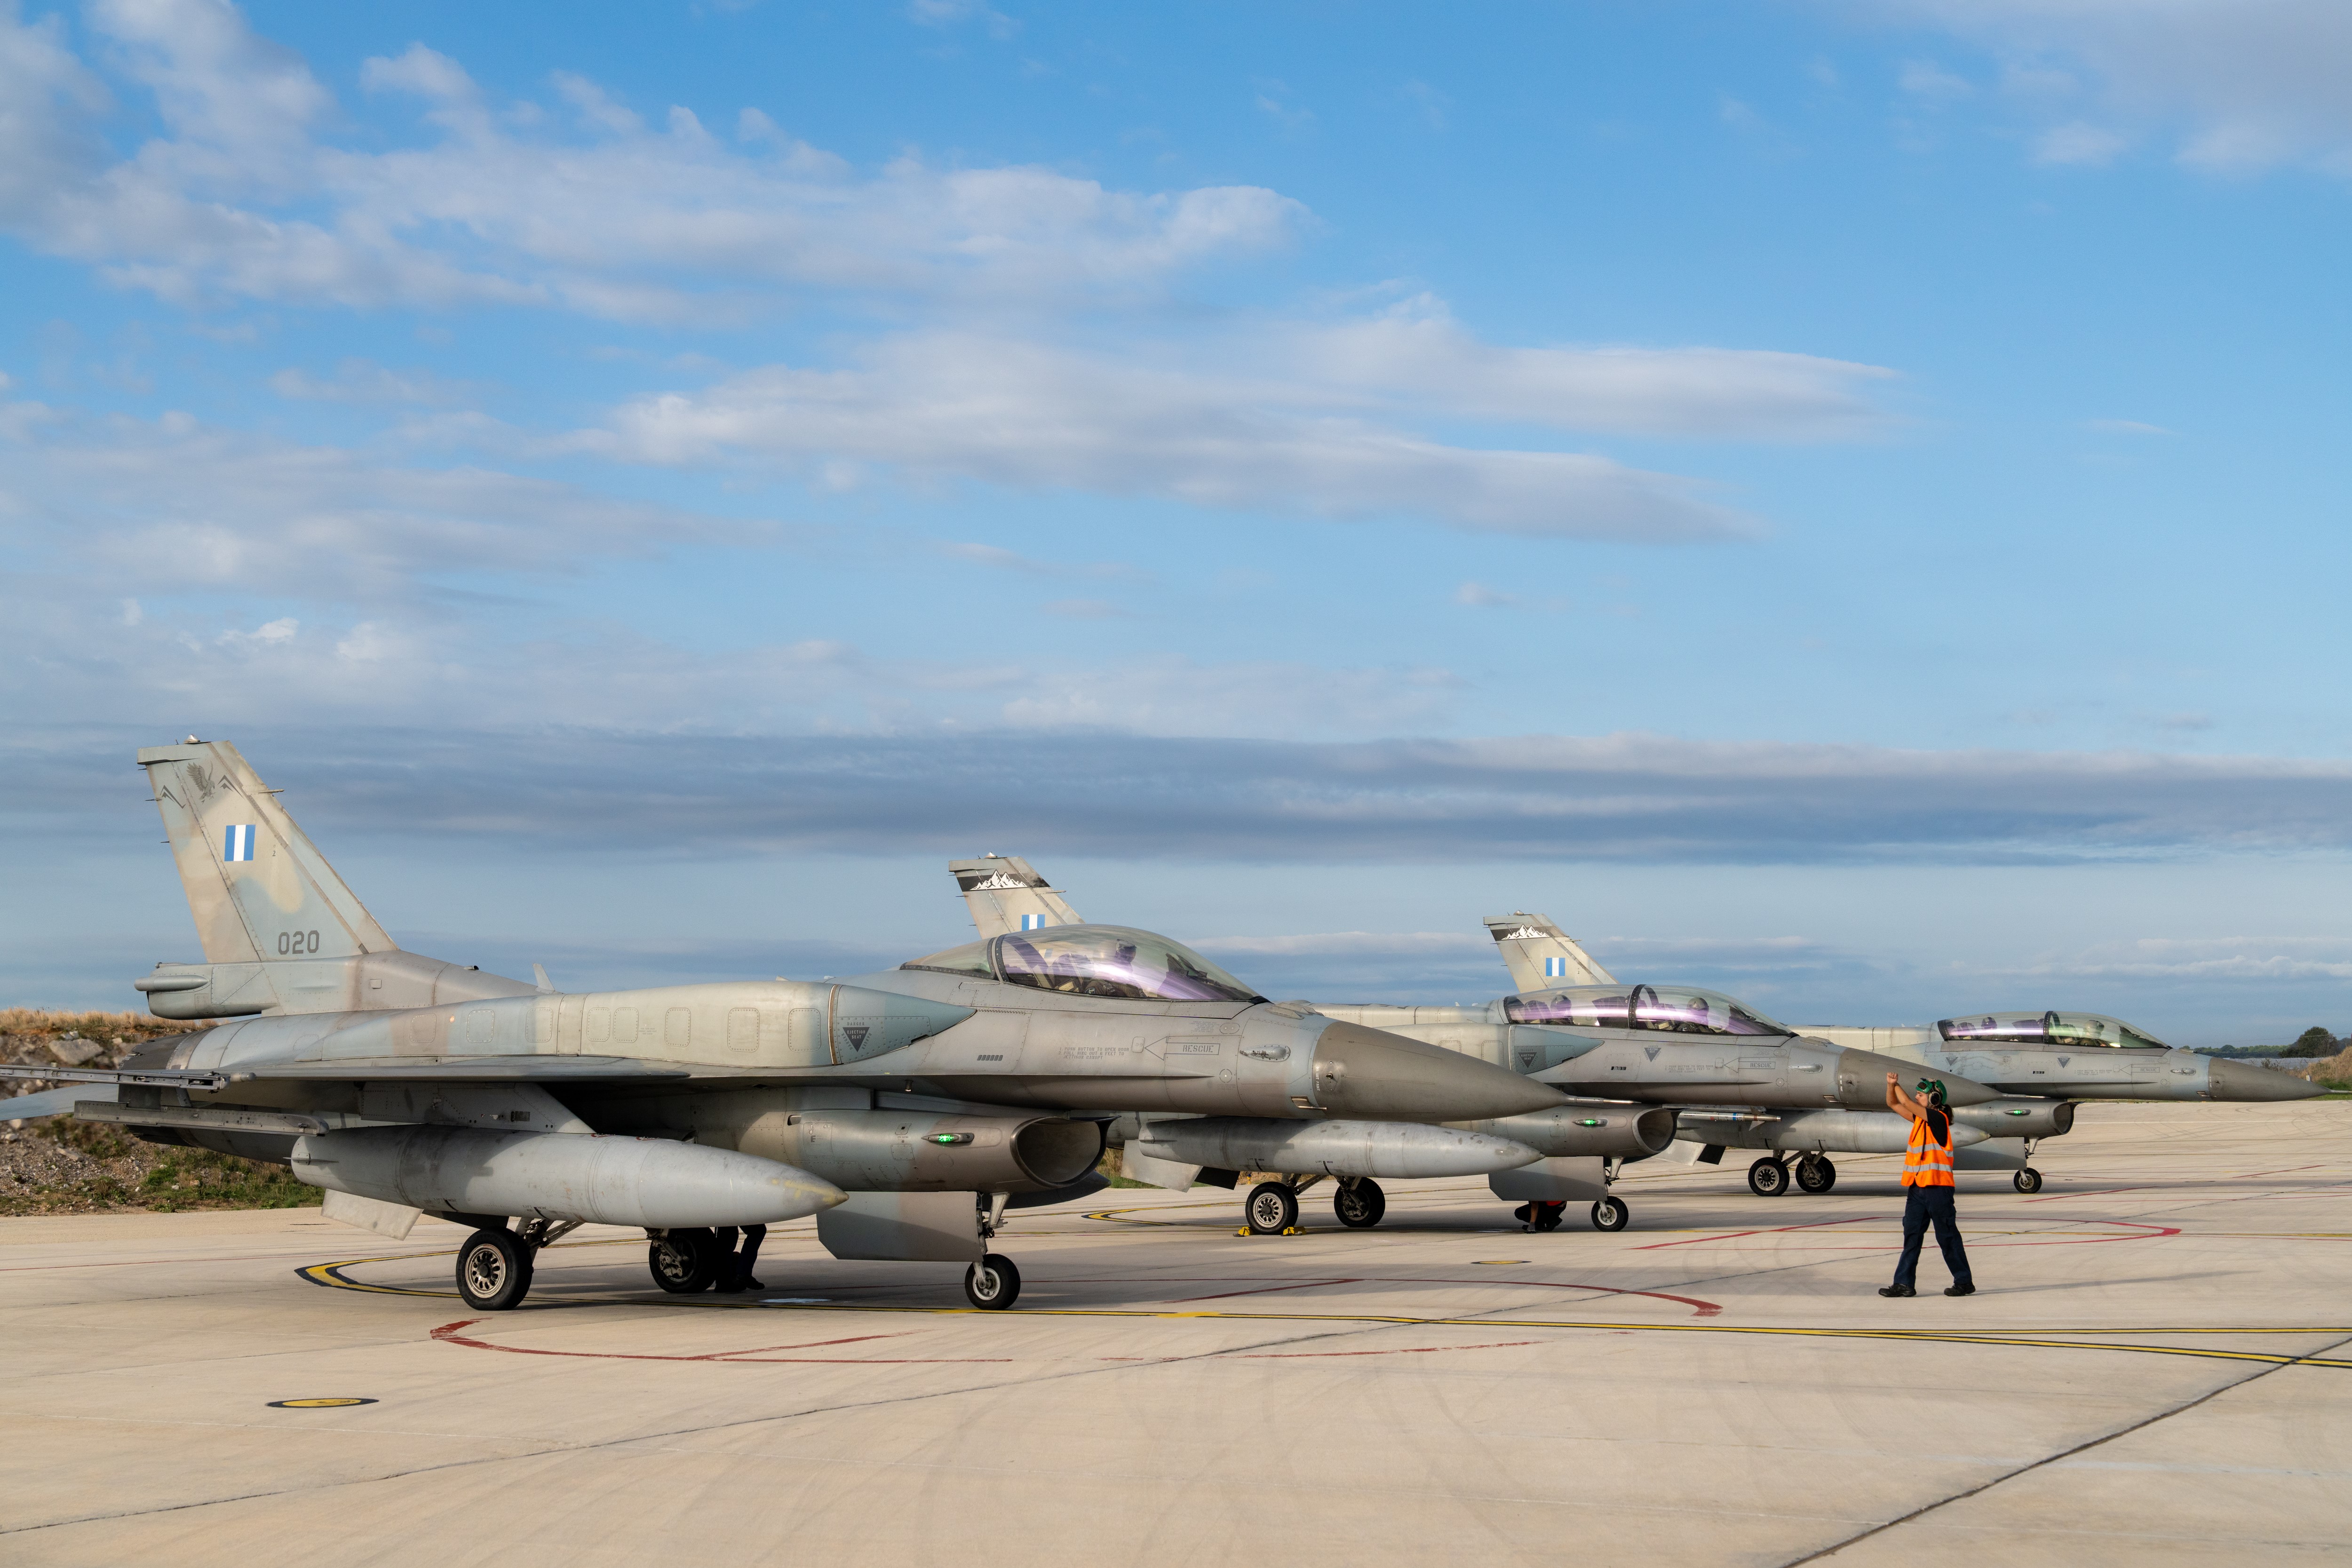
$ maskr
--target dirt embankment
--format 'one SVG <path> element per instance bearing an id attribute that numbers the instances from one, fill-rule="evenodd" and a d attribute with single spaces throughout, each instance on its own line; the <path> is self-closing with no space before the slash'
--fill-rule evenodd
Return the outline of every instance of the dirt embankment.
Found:
<path id="1" fill-rule="evenodd" d="M 278 1168 L 203 1150 L 142 1142 L 123 1128 L 56 1116 L 24 1121 L 0 1121 L 0 1215 L 299 1206 L 320 1203 L 321 1194 Z M 149 1040 L 202 1026 L 173 1023 L 136 1013 L 76 1013 L 19 1008 L 0 1010 L 0 1059 L 19 1066 L 111 1068 Z M 0 1079 L 0 1098 L 36 1092 L 66 1080 Z"/>

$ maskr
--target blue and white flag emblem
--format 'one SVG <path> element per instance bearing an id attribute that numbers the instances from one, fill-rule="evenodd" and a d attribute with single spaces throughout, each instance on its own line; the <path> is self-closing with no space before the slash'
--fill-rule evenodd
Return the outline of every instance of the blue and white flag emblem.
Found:
<path id="1" fill-rule="evenodd" d="M 1044 929 L 1046 924 L 1046 918 L 1041 914 L 1024 914 L 1020 920 L 1020 930 L 1026 931 Z"/>
<path id="2" fill-rule="evenodd" d="M 1559 978 L 1567 977 L 1569 971 L 1566 958 L 1559 956 L 1550 956 L 1544 960 L 1543 973 L 1546 977 Z"/>
<path id="3" fill-rule="evenodd" d="M 225 829 L 223 859 L 227 862 L 251 861 L 254 858 L 255 825 L 232 825 Z"/>

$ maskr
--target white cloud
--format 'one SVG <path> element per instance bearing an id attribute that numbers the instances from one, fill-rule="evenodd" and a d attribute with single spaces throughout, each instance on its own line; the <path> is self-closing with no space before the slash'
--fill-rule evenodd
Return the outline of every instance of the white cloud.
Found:
<path id="1" fill-rule="evenodd" d="M 2176 432 L 2158 425 L 2126 419 L 2100 418 L 2085 421 L 2085 427 L 2101 433 L 2144 437 L 2171 437 Z"/>
<path id="2" fill-rule="evenodd" d="M 2034 142 L 2035 161 L 2049 164 L 2098 166 L 2108 163 L 2129 145 L 2127 138 L 2107 128 L 2082 121 L 2071 121 L 2045 130 Z"/>
<path id="3" fill-rule="evenodd" d="M 28 25 L 0 15 L 0 222 L 42 250 L 98 264 L 110 280 L 184 302 L 226 298 L 353 305 L 541 304 L 628 320 L 673 321 L 741 313 L 813 288 L 877 294 L 1033 296 L 1054 291 L 1146 289 L 1197 262 L 1285 244 L 1305 217 L 1298 204 L 1260 187 L 1231 186 L 1139 195 L 1034 166 L 934 169 L 911 155 L 863 177 L 814 149 L 758 135 L 746 152 L 716 142 L 685 108 L 669 109 L 657 130 L 585 78 L 558 72 L 552 82 L 585 128 L 581 137 L 484 112 L 461 65 L 421 46 L 362 67 L 364 88 L 421 95 L 431 104 L 425 144 L 378 153 L 338 145 L 329 137 L 335 104 L 300 59 L 254 34 L 238 13 L 215 0 L 110 0 L 90 13 L 130 82 L 152 94 L 167 132 L 118 160 L 97 133 L 109 100 L 100 79 L 66 49 L 54 18 Z"/>
<path id="4" fill-rule="evenodd" d="M 583 433 L 580 445 L 626 460 L 690 466 L 745 458 L 803 467 L 831 460 L 872 464 L 914 479 L 965 479 L 1017 489 L 1156 496 L 1204 506 L 1328 517 L 1423 516 L 1465 529 L 1543 536 L 1676 540 L 1722 539 L 1746 531 L 1745 519 L 1702 496 L 1693 481 L 1625 467 L 1598 455 L 1450 447 L 1354 414 L 1328 388 L 1146 364 L 979 334 L 937 333 L 887 340 L 866 350 L 859 369 L 769 368 L 737 376 L 699 393 L 649 395 L 617 409 L 604 430 Z"/>
<path id="5" fill-rule="evenodd" d="M 1930 60 L 1907 60 L 1902 64 L 1898 79 L 1901 89 L 1906 92 L 1935 107 L 1945 107 L 1973 96 L 1975 89 L 1973 84 Z"/>
<path id="6" fill-rule="evenodd" d="M 1871 9 L 1906 21 L 1925 20 L 1986 47 L 2041 79 L 2034 96 L 2046 101 L 2067 72 L 2052 70 L 2052 60 L 2077 66 L 2095 81 L 2107 120 L 2179 127 L 2181 162 L 2218 172 L 2247 172 L 2301 160 L 2352 176 L 2352 8 L 2336 0 L 1868 0 Z M 2084 127 L 2057 137 L 2054 151 L 2077 153 L 2075 157 L 2103 144 Z"/>
<path id="7" fill-rule="evenodd" d="M 5 505 L 16 540 L 114 584 L 154 595 L 224 590 L 375 603 L 419 601 L 433 578 L 456 572 L 567 575 L 590 560 L 652 556 L 677 542 L 753 542 L 771 531 L 660 506 L 614 500 L 569 485 L 473 468 L 436 469 L 392 466 L 353 451 L 225 432 L 179 412 L 152 421 L 93 417 L 34 403 L 0 404 L 0 452 L 10 478 Z"/>
<path id="8" fill-rule="evenodd" d="M 1474 582 L 1465 581 L 1455 591 L 1453 596 L 1454 604 L 1472 608 L 1508 608 L 1518 603 L 1515 596 Z"/>
<path id="9" fill-rule="evenodd" d="M 272 374 L 268 384 L 279 395 L 297 400 L 382 405 L 450 405 L 467 400 L 478 390 L 467 384 L 449 381 L 425 371 L 394 371 L 364 359 L 346 358 L 340 363 L 332 378 L 320 378 L 294 366 Z"/>
<path id="10" fill-rule="evenodd" d="M 1885 427 L 1886 416 L 1863 396 L 1864 389 L 1895 380 L 1895 373 L 1877 366 L 1796 353 L 1711 348 L 1503 347 L 1480 342 L 1455 321 L 1441 301 L 1423 294 L 1371 318 L 1341 324 L 1295 329 L 1282 340 L 1285 363 L 1332 392 L 1345 388 L 1376 392 L 1389 402 L 1404 401 L 1447 415 L 1535 424 L 1559 428 L 1701 437 L 1811 440 L 1853 438 Z"/>

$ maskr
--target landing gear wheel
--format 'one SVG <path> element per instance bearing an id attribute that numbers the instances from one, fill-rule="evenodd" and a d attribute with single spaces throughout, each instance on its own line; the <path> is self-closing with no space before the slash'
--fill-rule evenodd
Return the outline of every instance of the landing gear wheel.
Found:
<path id="1" fill-rule="evenodd" d="M 1556 1231 L 1562 1225 L 1566 1205 L 1564 1201 L 1537 1203 L 1530 1205 L 1531 1212 L 1529 1229 L 1539 1232 Z"/>
<path id="2" fill-rule="evenodd" d="M 529 1290 L 532 1276 L 530 1254 L 509 1230 L 487 1228 L 474 1232 L 457 1252 L 456 1280 L 461 1297 L 473 1310 L 489 1311 L 509 1310 L 519 1305 Z"/>
<path id="3" fill-rule="evenodd" d="M 1833 1163 L 1824 1156 L 1813 1155 L 1800 1161 L 1794 1172 L 1797 1185 L 1804 1192 L 1815 1194 L 1826 1194 L 1832 1189 L 1836 1177 L 1836 1170 Z"/>
<path id="4" fill-rule="evenodd" d="M 1385 1194 L 1376 1182 L 1365 1177 L 1341 1185 L 1333 1193 L 1334 1214 L 1342 1226 L 1350 1228 L 1372 1228 L 1380 1224 L 1385 1213 Z"/>
<path id="5" fill-rule="evenodd" d="M 1610 1195 L 1593 1204 L 1591 1213 L 1591 1223 L 1598 1232 L 1616 1232 L 1625 1228 L 1630 1219 L 1629 1207 L 1621 1200 Z"/>
<path id="6" fill-rule="evenodd" d="M 1296 1191 L 1286 1183 L 1265 1181 L 1254 1187 L 1245 1203 L 1246 1227 L 1251 1235 L 1276 1235 L 1296 1227 L 1299 1214 Z"/>
<path id="7" fill-rule="evenodd" d="M 1017 1299 L 1021 1287 L 1020 1275 L 1011 1259 L 991 1252 L 968 1268 L 963 1289 L 972 1307 L 986 1310 L 1004 1310 L 1011 1307 Z"/>
<path id="8" fill-rule="evenodd" d="M 2042 1184 L 2042 1173 L 2030 1167 L 2015 1172 L 2012 1184 L 2020 1193 L 2030 1194 L 2039 1192 Z"/>
<path id="9" fill-rule="evenodd" d="M 1760 1196 L 1780 1195 L 1787 1191 L 1790 1181 L 1790 1173 L 1786 1165 L 1778 1157 L 1766 1157 L 1754 1162 L 1748 1169 L 1748 1181 L 1752 1192 Z"/>
<path id="10" fill-rule="evenodd" d="M 715 1238 L 707 1229 L 679 1228 L 650 1240 L 647 1264 L 655 1283 L 667 1292 L 684 1295 L 696 1294 L 709 1289 L 716 1281 L 720 1262 Z"/>

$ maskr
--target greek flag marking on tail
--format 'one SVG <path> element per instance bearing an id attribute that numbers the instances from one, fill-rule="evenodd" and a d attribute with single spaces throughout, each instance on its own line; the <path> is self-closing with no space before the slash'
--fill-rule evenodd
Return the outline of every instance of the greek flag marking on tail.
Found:
<path id="1" fill-rule="evenodd" d="M 1561 956 L 1547 956 L 1544 961 L 1543 973 L 1547 977 L 1566 977 L 1568 973 L 1568 966 L 1566 958 Z"/>
<path id="2" fill-rule="evenodd" d="M 1021 915 L 1020 930 L 1028 931 L 1043 929 L 1047 924 L 1045 915 L 1033 913 Z"/>
<path id="3" fill-rule="evenodd" d="M 255 825 L 231 825 L 225 829 L 223 859 L 228 862 L 251 861 L 254 858 Z"/>

